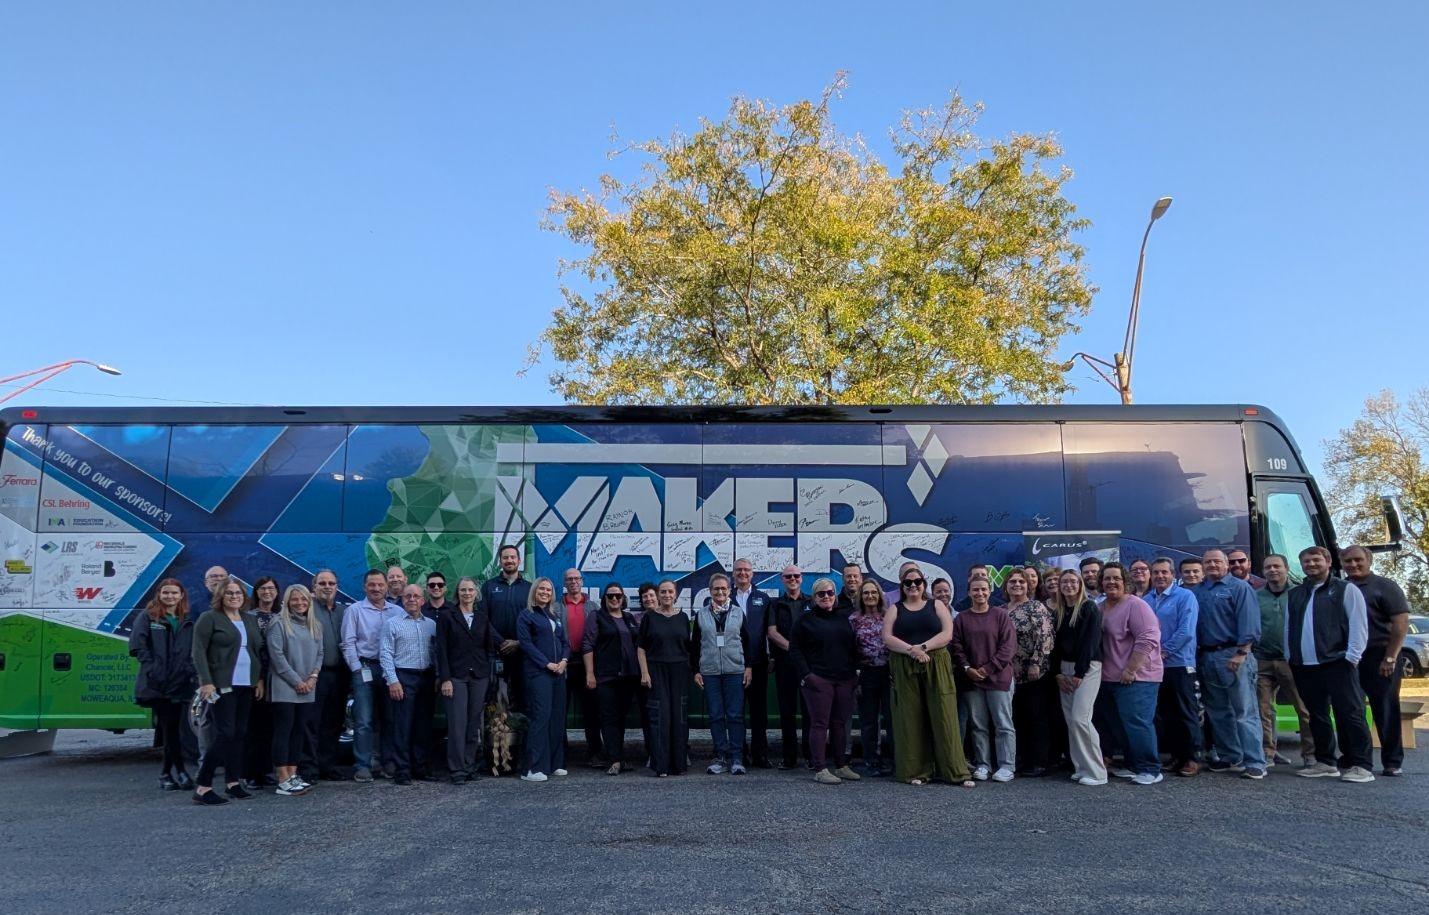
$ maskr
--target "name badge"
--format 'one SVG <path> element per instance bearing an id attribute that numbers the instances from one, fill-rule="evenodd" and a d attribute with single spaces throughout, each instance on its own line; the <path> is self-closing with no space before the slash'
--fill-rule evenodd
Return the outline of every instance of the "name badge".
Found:
<path id="1" fill-rule="evenodd" d="M 232 688 L 230 687 L 220 688 L 219 693 L 221 695 L 226 695 L 232 692 Z"/>
<path id="2" fill-rule="evenodd" d="M 722 649 L 725 645 L 725 635 L 716 635 L 716 647 Z"/>
<path id="3" fill-rule="evenodd" d="M 373 675 L 371 669 L 365 666 L 361 670 L 361 678 L 364 683 L 371 683 L 373 679 Z"/>

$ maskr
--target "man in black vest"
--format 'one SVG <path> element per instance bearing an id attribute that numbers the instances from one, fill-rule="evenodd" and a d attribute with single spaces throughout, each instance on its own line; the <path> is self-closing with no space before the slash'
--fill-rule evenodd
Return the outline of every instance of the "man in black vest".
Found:
<path id="1" fill-rule="evenodd" d="M 1348 578 L 1363 594 L 1367 607 L 1369 631 L 1366 650 L 1359 663 L 1359 681 L 1368 698 L 1372 717 L 1380 740 L 1382 772 L 1387 776 L 1399 776 L 1403 762 L 1403 743 L 1400 716 L 1400 683 L 1402 674 L 1398 659 L 1408 631 L 1409 607 L 1405 594 L 1398 584 L 1371 572 L 1371 554 L 1363 546 L 1351 546 L 1341 551 L 1341 559 Z"/>
<path id="2" fill-rule="evenodd" d="M 748 647 L 744 662 L 752 671 L 752 678 L 744 690 L 750 714 L 746 718 L 750 732 L 749 746 L 751 765 L 757 768 L 771 768 L 768 752 L 767 730 L 768 724 L 767 704 L 770 671 L 766 632 L 770 599 L 768 595 L 752 587 L 754 570 L 748 559 L 736 559 L 733 568 L 735 587 L 731 600 L 742 610 L 744 634 Z"/>
<path id="3" fill-rule="evenodd" d="M 1305 777 L 1339 776 L 1342 781 L 1357 783 L 1372 782 L 1371 742 L 1364 714 L 1365 698 L 1359 682 L 1358 663 L 1366 647 L 1368 628 L 1366 605 L 1360 590 L 1351 582 L 1330 577 L 1331 554 L 1322 546 L 1313 546 L 1302 551 L 1299 557 L 1306 579 L 1289 594 L 1285 639 L 1286 654 L 1300 695 L 1309 710 L 1317 763 L 1296 773 Z M 1336 764 L 1336 736 L 1343 756 L 1343 772 Z"/>
<path id="4" fill-rule="evenodd" d="M 800 745 L 807 747 L 807 713 L 803 715 L 802 740 L 798 723 L 802 704 L 799 686 L 800 677 L 797 670 L 787 654 L 794 627 L 803 613 L 809 611 L 811 598 L 801 590 L 802 572 L 797 565 L 784 567 L 781 578 L 785 591 L 771 602 L 766 632 L 775 673 L 776 695 L 780 719 L 782 759 L 778 769 L 787 770 L 797 768 Z"/>

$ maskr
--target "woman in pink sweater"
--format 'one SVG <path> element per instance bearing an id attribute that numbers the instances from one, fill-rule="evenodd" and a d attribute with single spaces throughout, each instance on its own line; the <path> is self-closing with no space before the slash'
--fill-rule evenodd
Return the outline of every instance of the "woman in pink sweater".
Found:
<path id="1" fill-rule="evenodd" d="M 1120 563 L 1112 562 L 1102 567 L 1100 581 L 1105 600 L 1102 605 L 1102 689 L 1108 693 L 1114 713 L 1107 721 L 1118 743 L 1126 748 L 1125 767 L 1112 770 L 1112 775 L 1130 779 L 1140 785 L 1156 784 L 1162 780 L 1154 718 L 1160 683 L 1163 677 L 1159 624 L 1154 612 L 1143 600 L 1128 592 L 1126 571 Z"/>

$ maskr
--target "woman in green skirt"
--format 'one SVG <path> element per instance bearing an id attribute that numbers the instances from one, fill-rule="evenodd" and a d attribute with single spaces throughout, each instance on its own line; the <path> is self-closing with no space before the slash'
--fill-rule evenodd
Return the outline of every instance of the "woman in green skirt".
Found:
<path id="1" fill-rule="evenodd" d="M 947 604 L 927 597 L 927 583 L 922 573 L 915 568 L 906 570 L 900 582 L 901 599 L 885 613 L 883 637 L 891 653 L 893 740 L 896 778 L 912 785 L 924 785 L 934 778 L 971 789 L 973 785 L 964 754 L 957 711 L 957 694 L 947 645 L 952 635 L 952 614 Z"/>

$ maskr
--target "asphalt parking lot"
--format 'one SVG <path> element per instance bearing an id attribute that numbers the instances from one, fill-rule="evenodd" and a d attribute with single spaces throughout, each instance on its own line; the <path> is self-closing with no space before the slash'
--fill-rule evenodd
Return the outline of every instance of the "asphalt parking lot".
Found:
<path id="1" fill-rule="evenodd" d="M 324 783 L 303 798 L 268 795 L 210 810 L 154 787 L 158 753 L 147 746 L 149 733 L 63 732 L 52 755 L 0 761 L 0 912 L 883 912 L 1296 912 L 1300 911 L 1413 912 L 1429 911 L 1429 751 L 1409 751 L 1406 776 L 1362 786 L 1298 778 L 1281 768 L 1262 783 L 1209 774 L 1145 788 L 1122 783 L 1086 789 L 1059 779 L 916 788 L 882 780 L 823 787 L 793 773 L 758 771 L 744 777 L 695 775 L 659 780 L 636 773 L 613 777 L 585 768 L 542 785 L 490 778 L 469 786 Z"/>

